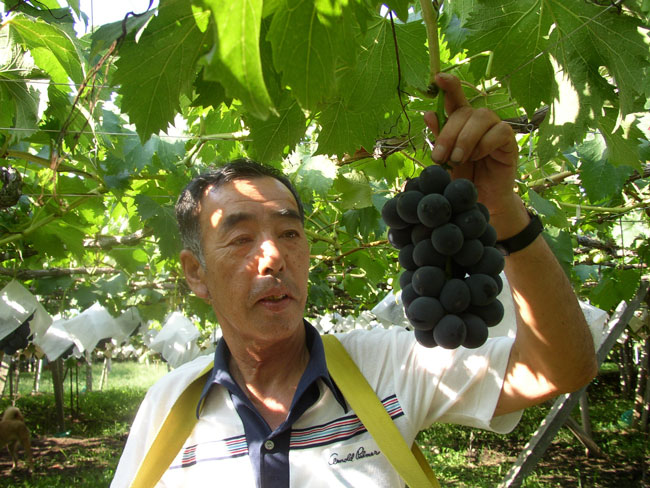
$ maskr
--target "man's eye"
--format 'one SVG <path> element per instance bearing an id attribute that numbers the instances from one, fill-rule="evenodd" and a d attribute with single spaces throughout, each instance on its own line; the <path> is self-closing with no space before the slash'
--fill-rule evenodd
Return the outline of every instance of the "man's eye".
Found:
<path id="1" fill-rule="evenodd" d="M 247 243 L 250 242 L 251 239 L 249 237 L 245 236 L 240 236 L 233 239 L 232 239 L 230 243 L 233 245 L 242 245 Z"/>
<path id="2" fill-rule="evenodd" d="M 291 238 L 295 238 L 300 236 L 300 234 L 298 231 L 294 230 L 286 230 L 283 235 L 286 237 Z"/>

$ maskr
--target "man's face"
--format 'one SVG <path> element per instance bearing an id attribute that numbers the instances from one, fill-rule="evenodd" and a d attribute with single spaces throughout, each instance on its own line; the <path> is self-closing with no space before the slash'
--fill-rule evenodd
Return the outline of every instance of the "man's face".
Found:
<path id="1" fill-rule="evenodd" d="M 235 332 L 238 338 L 272 342 L 290 335 L 301 325 L 306 300 L 309 266 L 309 246 L 299 215 L 297 203 L 288 188 L 274 178 L 260 177 L 235 180 L 214 190 L 208 189 L 202 198 L 200 220 L 206 268 L 198 273 L 209 294 L 209 298 L 225 335 Z"/>

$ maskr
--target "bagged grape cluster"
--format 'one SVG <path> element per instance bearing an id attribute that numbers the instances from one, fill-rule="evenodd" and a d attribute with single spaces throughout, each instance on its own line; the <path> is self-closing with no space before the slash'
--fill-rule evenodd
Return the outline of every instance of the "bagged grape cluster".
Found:
<path id="1" fill-rule="evenodd" d="M 489 213 L 486 207 L 477 201 L 478 193 L 471 180 L 460 178 L 452 181 L 449 174 L 441 166 L 433 165 L 424 169 L 419 176 L 408 181 L 402 191 L 384 205 L 381 215 L 388 227 L 388 240 L 399 252 L 399 262 L 404 271 L 399 275 L 405 312 L 419 343 L 427 347 L 440 346 L 451 350 L 458 347 L 477 348 L 487 340 L 489 327 L 497 325 L 503 317 L 505 309 L 497 297 L 503 286 L 500 274 L 504 267 L 504 257 L 495 246 L 497 237 L 495 229 L 489 224 Z"/>

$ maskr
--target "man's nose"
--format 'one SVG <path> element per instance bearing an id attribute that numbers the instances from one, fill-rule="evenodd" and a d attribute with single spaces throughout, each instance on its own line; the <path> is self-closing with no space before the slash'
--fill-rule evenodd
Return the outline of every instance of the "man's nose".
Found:
<path id="1" fill-rule="evenodd" d="M 258 270 L 260 275 L 275 275 L 284 269 L 285 263 L 280 246 L 277 240 L 273 238 L 265 238 L 260 245 L 260 258 L 258 264 Z"/>

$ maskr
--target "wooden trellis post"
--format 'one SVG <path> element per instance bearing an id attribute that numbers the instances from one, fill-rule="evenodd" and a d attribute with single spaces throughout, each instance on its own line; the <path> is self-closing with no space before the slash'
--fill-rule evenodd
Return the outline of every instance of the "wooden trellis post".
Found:
<path id="1" fill-rule="evenodd" d="M 573 409 L 578 403 L 581 396 L 585 393 L 587 386 L 575 392 L 558 397 L 549 413 L 518 456 L 517 460 L 507 474 L 503 481 L 499 484 L 499 488 L 516 488 L 520 487 L 525 477 L 530 473 L 541 458 L 559 430 L 563 426 Z M 636 295 L 628 304 L 622 303 L 609 321 L 601 343 L 596 352 L 598 364 L 603 362 L 632 317 L 641 304 L 648 291 L 648 284 L 643 282 Z"/>

